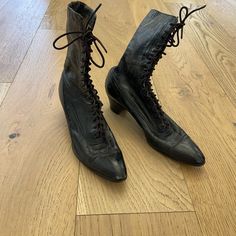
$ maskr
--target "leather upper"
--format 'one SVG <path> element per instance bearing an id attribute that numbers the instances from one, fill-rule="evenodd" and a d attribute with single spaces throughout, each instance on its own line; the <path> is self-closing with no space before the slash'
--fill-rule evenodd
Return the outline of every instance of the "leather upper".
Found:
<path id="1" fill-rule="evenodd" d="M 121 151 L 111 131 L 100 110 L 99 103 L 95 100 L 96 95 L 92 88 L 91 82 L 88 75 L 90 63 L 90 45 L 85 35 L 71 44 L 69 44 L 65 64 L 60 83 L 60 89 L 59 89 L 61 101 L 64 109 L 71 137 L 73 149 L 77 157 L 88 167 L 93 170 L 98 174 L 110 180 L 117 181 L 124 180 L 126 177 L 126 170 Z M 89 18 L 93 12 L 88 6 L 80 2 L 73 2 L 68 5 L 67 18 L 67 32 L 85 32 L 85 26 Z M 68 42 L 72 42 L 78 36 L 75 34 L 67 34 Z M 96 15 L 94 15 L 90 22 L 88 27 L 92 30 L 96 20 Z"/>
<path id="2" fill-rule="evenodd" d="M 140 24 L 134 35 L 128 45 L 125 52 L 122 57 L 119 64 L 118 68 L 125 72 L 129 75 L 136 79 L 140 78 L 142 76 L 144 67 L 146 64 L 149 57 L 158 46 L 166 44 L 166 40 L 169 32 L 171 28 L 171 24 L 177 23 L 177 17 L 166 14 L 153 9 L 147 15 Z"/>
<path id="3" fill-rule="evenodd" d="M 168 38 L 171 32 L 171 24 L 177 23 L 177 18 L 154 10 L 151 10 L 141 23 L 130 42 L 118 65 L 110 70 L 106 82 L 106 90 L 109 97 L 118 104 L 128 110 L 142 128 L 143 129 L 148 142 L 152 147 L 174 159 L 183 162 L 194 165 L 203 165 L 205 161 L 203 154 L 197 146 L 185 132 L 182 128 L 177 125 L 164 111 L 159 111 L 162 115 L 160 120 L 155 114 L 150 105 L 150 100 L 147 101 L 145 97 L 142 93 L 145 89 L 140 81 L 142 81 L 146 63 L 150 60 L 153 50 L 160 50 L 161 54 L 165 48 Z M 163 126 L 163 118 L 168 125 Z"/>

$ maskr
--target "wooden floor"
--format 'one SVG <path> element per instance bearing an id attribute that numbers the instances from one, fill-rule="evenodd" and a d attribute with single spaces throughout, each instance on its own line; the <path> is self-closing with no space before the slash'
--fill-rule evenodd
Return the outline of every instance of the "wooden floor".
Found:
<path id="1" fill-rule="evenodd" d="M 78 162 L 72 152 L 67 128 L 63 112 L 59 102 L 57 88 L 65 57 L 66 50 L 58 52 L 51 47 L 54 38 L 65 32 L 66 8 L 69 0 L 0 0 L 0 170 L 0 236 L 73 236 L 156 236 L 209 235 L 236 236 L 236 26 L 235 22 L 236 2 L 232 0 L 208 0 L 206 9 L 190 17 L 184 29 L 184 38 L 178 48 L 168 48 L 167 53 L 157 67 L 153 77 L 154 85 L 165 111 L 178 122 L 199 145 L 206 156 L 206 165 L 202 168 L 195 168 L 179 164 L 165 157 L 148 146 L 141 129 L 127 113 L 117 116 L 110 111 L 104 88 L 104 80 L 109 69 L 118 62 L 136 28 L 149 10 L 153 8 L 176 15 L 183 4 L 193 7 L 203 4 L 204 0 L 85 0 L 94 9 L 101 1 L 103 5 L 98 14 L 95 35 L 107 46 L 106 64 L 104 69 L 93 68 L 92 77 L 104 104 L 104 114 L 123 152 L 128 170 L 128 180 L 122 183 L 111 183 L 95 175 Z"/>

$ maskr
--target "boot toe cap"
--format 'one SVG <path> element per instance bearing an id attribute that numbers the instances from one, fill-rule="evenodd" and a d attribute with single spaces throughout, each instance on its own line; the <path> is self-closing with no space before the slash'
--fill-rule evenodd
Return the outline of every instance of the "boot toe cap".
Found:
<path id="1" fill-rule="evenodd" d="M 93 162 L 93 169 L 96 169 L 96 172 L 100 175 L 101 175 L 107 179 L 117 182 L 125 180 L 127 177 L 126 167 L 121 153 L 117 153 L 117 154 L 113 156 L 101 157 L 96 158 Z"/>
<path id="2" fill-rule="evenodd" d="M 196 166 L 201 166 L 205 164 L 205 158 L 203 154 L 196 144 L 187 136 L 185 136 L 185 137 L 179 144 L 174 147 L 174 151 L 180 160 L 188 164 Z"/>

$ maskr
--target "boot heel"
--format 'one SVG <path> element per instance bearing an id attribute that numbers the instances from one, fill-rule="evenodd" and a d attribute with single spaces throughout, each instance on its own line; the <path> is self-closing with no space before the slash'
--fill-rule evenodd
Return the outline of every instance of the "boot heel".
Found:
<path id="1" fill-rule="evenodd" d="M 109 98 L 110 106 L 110 108 L 114 113 L 119 114 L 123 111 L 125 110 L 125 108 L 113 99 Z"/>

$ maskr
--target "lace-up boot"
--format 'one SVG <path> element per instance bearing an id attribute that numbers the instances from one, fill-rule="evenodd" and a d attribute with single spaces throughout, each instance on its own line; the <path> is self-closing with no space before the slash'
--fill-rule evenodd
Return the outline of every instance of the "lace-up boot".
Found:
<path id="1" fill-rule="evenodd" d="M 182 38 L 184 22 L 190 14 L 205 7 L 205 6 L 189 12 L 187 7 L 182 7 L 179 14 L 179 23 L 177 17 L 165 14 L 155 10 L 151 10 L 141 23 L 130 42 L 118 65 L 110 70 L 106 82 L 106 89 L 110 102 L 110 106 L 113 111 L 118 114 L 123 110 L 127 110 L 135 119 L 144 131 L 148 143 L 155 149 L 175 160 L 184 162 L 192 165 L 199 166 L 204 164 L 205 160 L 204 156 L 198 147 L 184 131 L 181 127 L 180 127 L 163 111 L 159 102 L 152 88 L 151 80 L 150 79 L 155 66 L 164 53 L 165 47 L 178 46 L 180 39 L 180 32 Z"/>
<path id="2" fill-rule="evenodd" d="M 94 36 L 92 32 L 96 18 L 96 12 L 100 6 L 94 11 L 84 4 L 80 2 L 73 2 L 68 5 L 67 14 L 67 32 L 56 39 L 53 44 L 54 48 L 59 50 L 68 47 L 66 59 L 59 86 L 59 92 L 60 98 L 66 117 L 71 137 L 73 150 L 78 159 L 85 165 L 99 175 L 112 181 L 120 181 L 126 179 L 126 169 L 122 154 L 110 129 L 104 118 L 101 108 L 102 104 L 95 89 L 89 74 L 91 62 L 98 67 L 104 67 L 104 58 L 100 46 L 105 50 L 100 40 Z M 103 63 L 100 65 L 93 61 L 91 54 L 92 53 L 91 46 L 93 42 L 101 57 Z M 57 46 L 57 41 L 67 35 L 68 44 L 61 47 Z"/>

